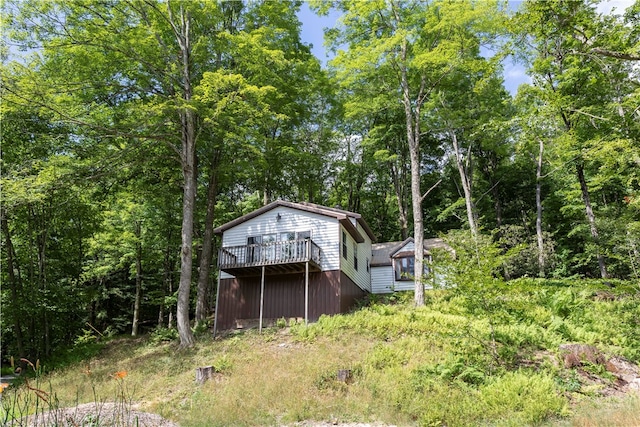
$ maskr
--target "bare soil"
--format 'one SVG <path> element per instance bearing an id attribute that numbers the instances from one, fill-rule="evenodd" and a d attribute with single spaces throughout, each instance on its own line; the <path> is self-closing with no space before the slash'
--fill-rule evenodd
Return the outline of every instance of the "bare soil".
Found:
<path id="1" fill-rule="evenodd" d="M 83 404 L 73 407 L 54 410 L 45 412 L 16 421 L 11 425 L 22 427 L 70 427 L 99 425 L 101 427 L 126 427 L 130 426 L 149 427 L 179 427 L 179 425 L 156 414 L 140 411 L 118 404 L 105 402 L 99 403 L 93 403 Z"/>

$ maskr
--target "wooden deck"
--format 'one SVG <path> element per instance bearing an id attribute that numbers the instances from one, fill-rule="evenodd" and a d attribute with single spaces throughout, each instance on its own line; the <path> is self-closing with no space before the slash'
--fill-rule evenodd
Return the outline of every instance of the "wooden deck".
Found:
<path id="1" fill-rule="evenodd" d="M 321 255 L 320 248 L 310 239 L 294 240 L 260 244 L 226 247 L 220 248 L 218 259 L 218 265 L 221 270 L 236 277 L 261 276 L 263 267 L 266 275 L 294 273 L 304 272 L 308 263 L 310 272 L 320 271 Z"/>

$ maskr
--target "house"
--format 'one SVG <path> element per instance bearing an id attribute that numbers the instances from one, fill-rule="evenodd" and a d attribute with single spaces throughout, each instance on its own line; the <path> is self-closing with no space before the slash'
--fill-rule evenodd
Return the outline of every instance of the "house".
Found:
<path id="1" fill-rule="evenodd" d="M 401 291 L 414 290 L 414 256 L 415 246 L 414 239 L 411 237 L 401 242 L 389 242 L 373 244 L 372 247 L 371 274 L 371 292 L 376 294 L 381 293 L 388 293 L 396 291 Z M 429 275 L 429 263 L 431 260 L 431 250 L 438 248 L 448 248 L 445 242 L 439 238 L 424 239 L 423 252 L 425 263 L 423 264 L 424 274 Z"/>
<path id="2" fill-rule="evenodd" d="M 370 257 L 373 232 L 359 214 L 309 203 L 295 203 L 278 200 L 215 229 L 214 233 L 223 236 L 217 264 L 220 269 L 214 330 L 222 330 L 246 326 L 257 320 L 260 329 L 265 322 L 271 323 L 280 318 L 294 318 L 315 321 L 323 314 L 335 314 L 348 311 L 356 301 L 371 291 Z"/>
<path id="3" fill-rule="evenodd" d="M 223 237 L 218 255 L 219 277 L 214 330 L 218 331 L 257 325 L 261 329 L 264 324 L 272 324 L 282 318 L 315 321 L 323 314 L 336 314 L 346 312 L 353 307 L 356 301 L 369 293 L 385 293 L 412 288 L 414 240 L 375 244 L 374 234 L 362 217 L 356 213 L 309 203 L 297 203 L 278 200 L 216 228 L 214 233 Z M 440 239 L 425 240 L 424 253 L 427 260 L 430 255 L 429 249 L 445 245 Z"/>

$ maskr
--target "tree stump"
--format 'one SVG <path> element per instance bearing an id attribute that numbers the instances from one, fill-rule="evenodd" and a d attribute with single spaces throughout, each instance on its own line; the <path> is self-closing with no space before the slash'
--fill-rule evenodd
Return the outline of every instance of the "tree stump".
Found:
<path id="1" fill-rule="evenodd" d="M 204 367 L 200 367 L 196 368 L 196 382 L 199 386 L 200 385 L 204 384 L 205 382 L 213 377 L 214 371 L 213 366 L 206 366 Z"/>
<path id="2" fill-rule="evenodd" d="M 352 376 L 352 374 L 351 370 L 345 369 L 339 369 L 337 373 L 337 379 L 339 382 L 348 383 Z"/>

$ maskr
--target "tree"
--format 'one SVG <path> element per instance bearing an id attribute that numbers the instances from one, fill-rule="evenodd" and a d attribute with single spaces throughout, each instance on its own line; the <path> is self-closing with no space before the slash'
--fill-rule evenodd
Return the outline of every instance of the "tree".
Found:
<path id="1" fill-rule="evenodd" d="M 421 185 L 421 139 L 425 103 L 442 85 L 442 81 L 455 70 L 464 70 L 469 57 L 475 59 L 482 35 L 494 31 L 495 20 L 499 11 L 497 3 L 491 2 L 472 3 L 439 1 L 379 2 L 340 1 L 335 6 L 344 13 L 342 20 L 343 26 L 328 33 L 330 44 L 337 50 L 343 45 L 348 45 L 348 51 L 339 50 L 332 64 L 337 70 L 337 75 L 343 87 L 348 88 L 351 98 L 346 109 L 376 111 L 399 102 L 403 106 L 406 137 L 411 167 L 411 187 L 414 240 L 422 243 L 424 234 L 422 202 L 430 191 L 423 192 Z M 415 305 L 424 305 L 424 288 L 421 275 L 415 274 Z M 422 253 L 416 250 L 415 271 L 423 271 Z M 322 3 L 317 6 L 326 13 L 330 4 Z"/>
<path id="2" fill-rule="evenodd" d="M 86 1 L 7 4 L 14 38 L 28 46 L 40 48 L 40 57 L 27 66 L 32 83 L 15 90 L 15 98 L 23 105 L 35 103 L 50 112 L 59 122 L 76 124 L 78 144 L 101 144 L 118 146 L 120 138 L 164 144 L 172 150 L 182 173 L 181 271 L 177 303 L 177 323 L 182 346 L 188 346 L 194 343 L 189 323 L 189 306 L 193 267 L 193 240 L 198 176 L 198 145 L 207 142 L 223 147 L 227 140 L 206 129 L 206 122 L 213 100 L 194 99 L 198 88 L 205 83 L 207 72 L 238 70 L 252 84 L 266 87 L 265 78 L 259 71 L 269 71 L 268 62 L 274 64 L 272 76 L 287 66 L 282 49 L 292 52 L 305 50 L 299 42 L 296 9 L 300 3 L 274 2 L 257 3 L 242 15 L 243 5 L 239 2 L 146 2 L 133 0 L 108 4 Z M 217 172 L 214 158 L 208 164 L 209 209 L 215 205 Z M 258 140 L 246 138 L 245 148 L 257 145 Z M 276 114 L 270 119 L 273 124 L 281 117 Z M 209 262 L 210 255 L 206 253 L 201 262 Z M 205 142 L 202 137 L 207 134 L 211 137 Z M 224 102 L 217 107 L 229 108 Z M 299 75 L 305 78 L 302 66 Z"/>
<path id="3" fill-rule="evenodd" d="M 601 278 L 608 278 L 606 238 L 597 219 L 597 203 L 594 207 L 593 193 L 594 189 L 593 181 L 598 175 L 597 169 L 590 169 L 592 153 L 602 144 L 616 143 L 622 135 L 611 124 L 628 115 L 620 102 L 630 90 L 631 70 L 624 60 L 633 59 L 624 54 L 614 54 L 629 51 L 629 30 L 615 17 L 606 17 L 598 15 L 592 2 L 528 2 L 515 18 L 516 26 L 522 35 L 522 45 L 529 49 L 531 70 L 539 99 L 555 111 L 558 124 L 563 131 L 554 145 L 560 164 L 573 167 Z"/>

